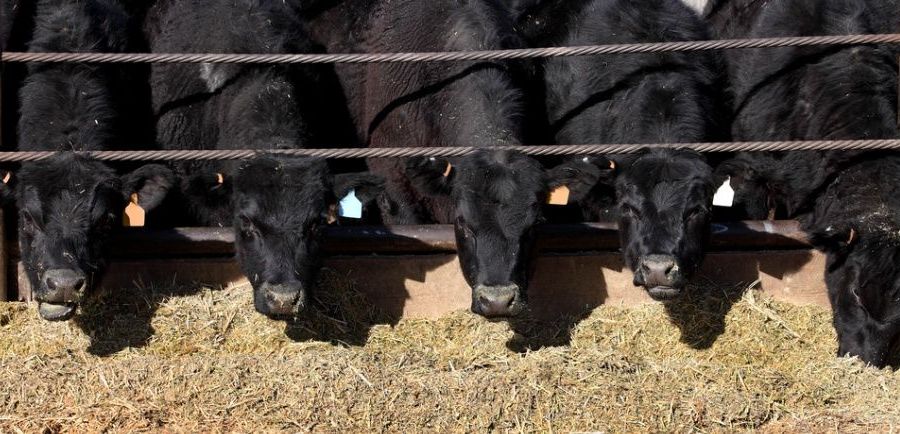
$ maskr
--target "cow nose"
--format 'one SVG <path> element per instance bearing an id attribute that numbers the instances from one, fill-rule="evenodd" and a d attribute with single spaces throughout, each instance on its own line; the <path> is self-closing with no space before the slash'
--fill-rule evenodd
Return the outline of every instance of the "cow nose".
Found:
<path id="1" fill-rule="evenodd" d="M 667 255 L 648 255 L 641 259 L 640 268 L 641 279 L 635 279 L 643 286 L 647 289 L 650 296 L 655 299 L 661 301 L 671 300 L 677 297 L 681 292 L 679 281 L 678 267 L 674 257 Z"/>
<path id="2" fill-rule="evenodd" d="M 494 286 L 479 285 L 474 288 L 473 295 L 472 311 L 483 316 L 490 318 L 515 316 L 520 313 L 523 307 L 519 299 L 519 286 L 514 284 Z"/>
<path id="3" fill-rule="evenodd" d="M 264 282 L 260 287 L 257 295 L 256 306 L 259 312 L 272 317 L 279 317 L 292 316 L 303 310 L 306 306 L 306 299 L 305 292 L 301 284 L 297 283 L 276 283 Z"/>
<path id="4" fill-rule="evenodd" d="M 641 269 L 644 279 L 645 286 L 667 286 L 671 284 L 673 271 L 675 268 L 675 261 L 673 257 L 665 255 L 648 255 L 641 260 Z"/>
<path id="5" fill-rule="evenodd" d="M 38 301 L 50 303 L 78 303 L 84 295 L 85 283 L 85 278 L 83 274 L 70 269 L 52 269 L 45 272 L 44 277 L 45 286 L 44 291 L 39 291 L 36 295 Z"/>

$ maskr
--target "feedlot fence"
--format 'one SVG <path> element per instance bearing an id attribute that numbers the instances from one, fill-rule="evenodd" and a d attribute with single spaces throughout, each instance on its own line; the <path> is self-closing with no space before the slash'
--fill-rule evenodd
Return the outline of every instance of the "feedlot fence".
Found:
<path id="1" fill-rule="evenodd" d="M 199 63 L 296 64 L 486 61 L 593 55 L 764 48 L 882 44 L 900 44 L 900 34 L 882 34 L 717 40 L 449 52 L 328 54 L 122 53 L 0 52 L 0 64 L 36 62 L 47 63 Z M 442 309 L 466 308 L 468 291 L 452 255 L 455 249 L 452 229 L 446 225 L 381 227 L 334 227 L 325 231 L 326 266 L 364 276 L 387 275 L 363 280 L 360 288 L 377 305 L 380 299 L 393 296 L 382 292 L 385 285 L 414 274 L 422 279 L 405 279 L 405 295 L 410 301 L 403 316 L 436 316 L 446 312 L 434 310 L 436 300 L 444 302 Z M 766 292 L 791 301 L 828 305 L 821 276 L 824 258 L 809 247 L 797 223 L 762 221 L 714 225 L 710 254 L 704 269 L 706 277 L 746 283 L 759 281 Z M 560 272 L 549 272 L 551 283 L 538 278 L 532 296 L 541 300 L 549 315 L 598 303 L 644 301 L 642 293 L 617 289 L 632 286 L 619 256 L 615 224 L 584 224 L 580 225 L 548 225 L 538 230 L 538 243 L 545 255 L 537 260 L 537 267 L 572 272 L 560 281 Z M 127 228 L 114 238 L 112 248 L 113 265 L 101 285 L 111 287 L 132 284 L 136 270 L 146 270 L 147 277 L 188 282 L 231 284 L 242 279 L 231 257 L 233 237 L 228 229 L 196 228 L 157 230 Z M 251 158 L 261 152 L 286 155 L 328 158 L 365 158 L 463 156 L 480 149 L 476 146 L 443 147 L 204 150 L 157 150 L 77 152 L 103 161 L 137 161 L 222 160 Z M 839 140 L 517 146 L 490 147 L 494 150 L 509 150 L 531 155 L 568 155 L 610 153 L 634 153 L 649 148 L 676 148 L 707 152 L 808 150 L 873 150 L 900 149 L 900 139 L 876 140 Z M 21 268 L 13 232 L 6 223 L 0 229 L 0 299 L 28 299 L 31 293 Z M 29 162 L 51 157 L 56 151 L 0 152 L 0 162 Z M 603 289 L 600 293 L 586 281 L 602 269 Z"/>

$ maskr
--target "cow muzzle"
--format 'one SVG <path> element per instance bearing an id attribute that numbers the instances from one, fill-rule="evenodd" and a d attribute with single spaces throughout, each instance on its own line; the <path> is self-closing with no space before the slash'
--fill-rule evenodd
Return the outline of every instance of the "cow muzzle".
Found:
<path id="1" fill-rule="evenodd" d="M 69 269 L 50 269 L 44 273 L 41 287 L 34 295 L 39 304 L 38 309 L 42 319 L 53 321 L 62 321 L 70 319 L 75 313 L 77 306 L 84 298 L 87 287 L 87 278 L 83 273 Z"/>
<path id="2" fill-rule="evenodd" d="M 643 286 L 654 300 L 661 301 L 670 301 L 676 299 L 681 294 L 685 284 L 684 278 L 675 258 L 669 255 L 647 255 L 641 259 L 638 270 L 635 271 L 634 278 L 634 284 L 637 286 Z"/>
<path id="3" fill-rule="evenodd" d="M 478 284 L 473 290 L 471 311 L 488 318 L 496 318 L 517 316 L 524 308 L 524 303 L 520 295 L 520 287 L 515 284 L 489 286 Z"/>
<path id="4" fill-rule="evenodd" d="M 254 292 L 255 298 L 255 304 L 257 311 L 272 318 L 283 318 L 295 316 L 305 309 L 307 304 L 306 296 L 306 292 L 301 284 L 297 283 L 287 284 L 277 284 L 266 282 L 261 284 L 258 290 Z"/>

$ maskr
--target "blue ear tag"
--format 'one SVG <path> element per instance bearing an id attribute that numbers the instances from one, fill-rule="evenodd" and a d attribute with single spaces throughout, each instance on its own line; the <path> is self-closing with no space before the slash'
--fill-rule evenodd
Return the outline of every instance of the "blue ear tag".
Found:
<path id="1" fill-rule="evenodd" d="M 339 215 L 342 217 L 359 219 L 362 218 L 362 204 L 355 194 L 355 190 L 351 189 L 345 197 L 339 201 Z"/>

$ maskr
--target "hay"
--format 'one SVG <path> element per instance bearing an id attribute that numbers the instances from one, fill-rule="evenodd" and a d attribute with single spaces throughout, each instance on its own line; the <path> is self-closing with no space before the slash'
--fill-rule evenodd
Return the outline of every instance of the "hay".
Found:
<path id="1" fill-rule="evenodd" d="M 771 432 L 888 430 L 900 421 L 900 409 L 895 405 L 900 376 L 892 371 L 867 368 L 854 360 L 834 358 L 835 343 L 829 313 L 824 309 L 780 304 L 740 290 L 708 291 L 681 306 L 601 307 L 579 322 L 569 318 L 554 324 L 489 322 L 461 311 L 437 321 L 405 320 L 391 326 L 353 291 L 350 283 L 327 271 L 322 285 L 332 290 L 321 296 L 313 319 L 288 325 L 253 313 L 249 288 L 168 288 L 140 285 L 101 297 L 73 323 L 42 322 L 33 307 L 12 303 L 0 305 L 0 431 L 123 431 L 146 430 L 189 431 L 496 431 L 724 431 L 759 429 Z"/>

